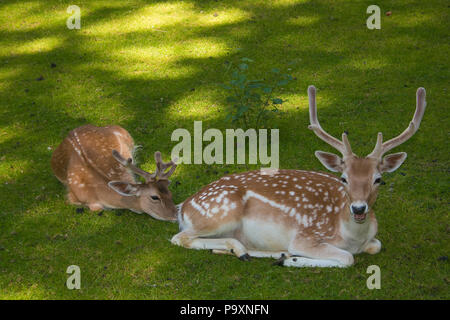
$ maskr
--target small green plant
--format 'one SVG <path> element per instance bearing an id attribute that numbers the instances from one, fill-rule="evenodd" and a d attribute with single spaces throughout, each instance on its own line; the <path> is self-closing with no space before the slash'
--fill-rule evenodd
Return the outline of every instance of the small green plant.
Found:
<path id="1" fill-rule="evenodd" d="M 227 120 L 246 129 L 251 128 L 257 129 L 262 127 L 266 127 L 269 120 L 275 116 L 283 114 L 279 108 L 286 100 L 274 96 L 275 91 L 287 85 L 295 78 L 288 74 L 283 74 L 278 68 L 273 68 L 268 76 L 264 79 L 250 80 L 247 75 L 249 65 L 253 60 L 246 58 L 241 58 L 239 64 L 228 63 L 226 74 L 231 70 L 231 80 L 220 86 L 229 91 L 230 95 L 226 97 L 227 105 Z"/>

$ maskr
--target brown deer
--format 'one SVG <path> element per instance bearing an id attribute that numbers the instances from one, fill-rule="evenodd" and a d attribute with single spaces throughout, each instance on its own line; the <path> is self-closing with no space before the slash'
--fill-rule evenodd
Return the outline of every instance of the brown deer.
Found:
<path id="1" fill-rule="evenodd" d="M 372 207 L 377 196 L 382 173 L 395 171 L 406 158 L 406 153 L 402 152 L 382 157 L 385 153 L 409 139 L 418 129 L 425 110 L 425 89 L 418 88 L 416 110 L 412 121 L 407 129 L 397 137 L 383 143 L 380 132 L 373 153 L 361 159 L 352 152 L 346 133 L 342 134 L 342 141 L 331 136 L 321 128 L 317 116 L 315 97 L 316 89 L 311 85 L 308 89 L 310 116 L 310 128 L 316 135 L 339 151 L 343 157 L 317 150 L 314 154 L 327 169 L 343 174 L 339 178 L 327 173 L 297 170 L 278 170 L 272 175 L 264 174 L 264 171 L 253 171 L 226 176 L 208 185 L 181 204 L 178 220 L 181 231 L 172 238 L 172 243 L 188 248 L 199 249 L 211 249 L 217 253 L 231 253 L 246 261 L 250 256 L 279 258 L 278 263 L 285 266 L 347 267 L 354 263 L 353 254 L 364 252 L 375 254 L 381 250 L 381 242 L 374 237 L 377 233 L 377 222 Z"/>
<path id="2" fill-rule="evenodd" d="M 138 213 L 144 212 L 159 220 L 176 220 L 176 214 L 177 210 L 173 202 L 171 193 L 168 188 L 170 175 L 174 172 L 176 165 L 171 161 L 167 163 L 162 162 L 160 151 L 155 153 L 155 158 L 157 167 L 155 173 L 151 174 L 135 166 L 133 158 L 133 153 L 135 148 L 133 140 L 129 133 L 120 126 L 97 127 L 92 125 L 85 125 L 71 131 L 54 152 L 51 161 L 53 172 L 62 183 L 67 186 L 69 202 L 79 205 L 85 205 L 94 211 L 110 208 L 118 208 L 129 209 Z M 136 180 L 134 174 L 144 177 L 145 183 L 141 183 Z"/>

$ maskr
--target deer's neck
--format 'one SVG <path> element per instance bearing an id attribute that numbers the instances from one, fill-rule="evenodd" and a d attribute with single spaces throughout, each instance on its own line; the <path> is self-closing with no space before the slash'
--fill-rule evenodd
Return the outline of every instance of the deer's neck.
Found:
<path id="1" fill-rule="evenodd" d="M 111 200 L 115 203 L 111 203 L 113 204 L 115 208 L 128 209 L 137 213 L 141 213 L 144 212 L 141 207 L 140 204 L 139 199 L 135 196 L 123 196 L 119 194 L 114 192 L 114 198 Z M 131 183 L 138 183 L 137 179 L 132 174 L 128 172 L 128 174 L 119 176 L 118 180 Z M 107 183 L 112 180 L 108 179 L 105 183 Z M 111 190 L 107 189 L 109 190 L 107 191 L 111 193 Z"/>
<path id="2" fill-rule="evenodd" d="M 366 219 L 364 223 L 359 223 L 355 222 L 351 216 L 350 209 L 348 204 L 341 213 L 339 221 L 339 231 L 341 242 L 340 247 L 344 248 L 349 251 L 353 253 L 360 253 L 367 243 L 375 237 L 377 230 L 377 223 L 374 212 L 370 210 Z"/>
<path id="3" fill-rule="evenodd" d="M 120 200 L 119 198 L 121 208 L 128 209 L 132 211 L 137 213 L 141 213 L 144 212 L 141 207 L 139 201 L 139 199 L 135 196 L 122 196 L 118 195 L 120 196 Z"/>
<path id="4" fill-rule="evenodd" d="M 123 196 L 113 191 L 106 185 L 103 190 L 103 195 L 99 197 L 103 205 L 108 208 L 123 209 L 128 209 L 138 213 L 142 213 L 143 211 L 140 205 L 139 199 L 135 196 Z"/>

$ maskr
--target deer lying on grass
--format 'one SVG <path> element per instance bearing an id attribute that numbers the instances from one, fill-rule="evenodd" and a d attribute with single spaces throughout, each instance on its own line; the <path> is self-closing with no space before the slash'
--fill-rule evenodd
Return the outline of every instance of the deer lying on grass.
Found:
<path id="1" fill-rule="evenodd" d="M 347 267 L 354 263 L 353 254 L 364 252 L 375 254 L 381 250 L 381 242 L 375 238 L 377 231 L 377 223 L 374 212 L 371 208 L 375 201 L 383 172 L 395 171 L 406 158 L 406 153 L 402 152 L 382 157 L 385 153 L 409 139 L 418 129 L 425 110 L 425 89 L 418 88 L 416 110 L 412 121 L 407 129 L 397 137 L 383 143 L 382 134 L 378 133 L 377 143 L 372 153 L 363 158 L 357 157 L 352 151 L 346 134 L 342 134 L 342 141 L 331 136 L 321 128 L 317 116 L 314 86 L 308 88 L 310 119 L 310 128 L 316 135 L 339 151 L 343 156 L 316 150 L 315 155 L 328 170 L 342 173 L 341 178 L 325 173 L 297 170 L 279 170 L 271 176 L 259 171 L 253 171 L 226 176 L 208 185 L 182 203 L 179 208 L 178 219 L 181 231 L 172 238 L 172 243 L 188 248 L 199 249 L 211 249 L 216 253 L 231 253 L 246 261 L 250 256 L 278 258 L 281 265 L 300 267 Z"/>
<path id="2" fill-rule="evenodd" d="M 91 125 L 85 125 L 71 131 L 54 152 L 51 161 L 53 171 L 56 176 L 68 188 L 68 198 L 71 203 L 88 206 L 90 210 L 96 211 L 108 208 L 119 208 L 128 209 L 140 213 L 144 212 L 159 220 L 176 220 L 176 208 L 173 202 L 171 193 L 168 188 L 169 182 L 168 178 L 174 171 L 177 165 L 172 162 L 162 163 L 160 151 L 155 153 L 155 158 L 157 166 L 155 173 L 151 174 L 135 166 L 133 158 L 134 144 L 133 139 L 127 131 L 119 126 L 98 127 Z M 144 178 L 145 183 L 137 182 L 133 173 Z M 164 171 L 170 167 L 169 171 Z"/>

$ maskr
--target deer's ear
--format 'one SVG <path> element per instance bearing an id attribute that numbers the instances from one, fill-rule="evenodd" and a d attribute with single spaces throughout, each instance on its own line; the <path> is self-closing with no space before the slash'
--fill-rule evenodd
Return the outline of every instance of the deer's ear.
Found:
<path id="1" fill-rule="evenodd" d="M 317 151 L 316 150 L 315 155 L 322 164 L 329 170 L 335 172 L 342 172 L 343 170 L 343 160 L 338 156 L 332 153 L 325 152 L 321 151 Z"/>
<path id="2" fill-rule="evenodd" d="M 138 185 L 125 182 L 117 181 L 110 181 L 108 184 L 109 187 L 119 194 L 123 196 L 139 196 L 140 194 L 140 189 Z"/>
<path id="3" fill-rule="evenodd" d="M 405 160 L 407 156 L 407 153 L 403 152 L 392 154 L 391 154 L 384 157 L 380 165 L 380 169 L 381 173 L 388 172 L 392 172 L 399 168 L 401 165 Z"/>

